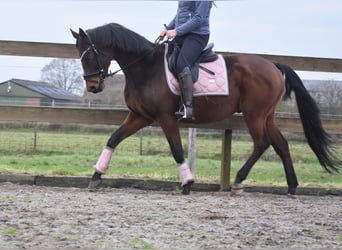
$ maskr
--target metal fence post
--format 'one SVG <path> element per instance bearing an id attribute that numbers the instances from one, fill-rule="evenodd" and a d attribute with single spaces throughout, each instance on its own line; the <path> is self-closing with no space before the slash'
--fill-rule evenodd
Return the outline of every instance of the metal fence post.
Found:
<path id="1" fill-rule="evenodd" d="M 188 163 L 191 171 L 195 176 L 195 167 L 196 149 L 196 132 L 197 132 L 196 128 L 189 128 L 188 131 L 189 132 L 188 137 Z"/>

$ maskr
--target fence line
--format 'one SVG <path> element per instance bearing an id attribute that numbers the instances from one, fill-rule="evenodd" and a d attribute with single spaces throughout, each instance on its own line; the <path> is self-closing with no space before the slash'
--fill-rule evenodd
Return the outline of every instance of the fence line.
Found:
<path id="1" fill-rule="evenodd" d="M 0 55 L 19 56 L 42 57 L 65 58 L 80 58 L 74 44 L 56 43 L 30 42 L 20 41 L 16 41 L 0 40 Z M 286 64 L 290 66 L 296 70 L 311 71 L 333 72 L 342 73 L 342 59 L 332 58 L 303 57 L 299 56 L 272 55 L 264 54 L 255 54 L 261 56 L 272 61 Z M 216 52 L 225 55 L 229 55 L 237 53 L 235 52 L 226 52 L 218 51 Z"/>
<path id="2" fill-rule="evenodd" d="M 5 121 L 45 122 L 58 123 L 100 124 L 104 124 L 117 125 L 122 123 L 126 116 L 128 111 L 127 109 L 119 109 L 115 110 L 111 109 L 96 109 L 48 107 L 15 107 L 4 106 L 0 108 L 0 120 Z M 232 129 L 247 129 L 241 115 L 235 115 L 230 118 L 217 123 L 207 124 L 198 124 L 194 125 L 181 124 L 182 127 L 195 127 L 217 129 L 222 129 L 224 132 L 222 136 L 222 147 L 221 170 L 220 186 L 221 190 L 226 190 L 230 188 L 231 151 Z M 297 118 L 289 118 L 277 117 L 276 120 L 281 130 L 288 131 L 294 131 L 301 132 L 302 128 L 301 121 Z M 341 134 L 341 120 L 322 120 L 323 124 L 326 130 L 331 133 Z M 159 124 L 155 123 L 152 125 L 156 126 Z"/>

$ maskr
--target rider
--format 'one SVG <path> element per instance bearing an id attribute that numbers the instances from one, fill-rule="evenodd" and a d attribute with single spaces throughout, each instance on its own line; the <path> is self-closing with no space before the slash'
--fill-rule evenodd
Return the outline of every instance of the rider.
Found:
<path id="1" fill-rule="evenodd" d="M 190 120 L 194 120 L 192 101 L 193 95 L 193 81 L 190 69 L 198 60 L 201 53 L 208 43 L 210 33 L 209 24 L 210 11 L 212 6 L 213 1 L 179 1 L 176 15 L 160 34 L 161 37 L 166 37 L 174 40 L 176 44 L 180 49 L 176 62 L 176 74 L 180 83 L 183 106 L 179 111 L 175 113 L 180 119 Z"/>

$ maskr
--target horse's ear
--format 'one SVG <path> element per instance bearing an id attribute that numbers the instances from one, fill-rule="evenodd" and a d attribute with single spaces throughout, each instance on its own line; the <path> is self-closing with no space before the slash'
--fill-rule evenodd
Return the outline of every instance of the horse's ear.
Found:
<path id="1" fill-rule="evenodd" d="M 70 30 L 73 36 L 76 40 L 79 38 L 79 34 L 71 29 Z"/>
<path id="2" fill-rule="evenodd" d="M 79 28 L 79 36 L 83 38 L 87 38 L 87 34 L 85 32 L 82 28 Z"/>

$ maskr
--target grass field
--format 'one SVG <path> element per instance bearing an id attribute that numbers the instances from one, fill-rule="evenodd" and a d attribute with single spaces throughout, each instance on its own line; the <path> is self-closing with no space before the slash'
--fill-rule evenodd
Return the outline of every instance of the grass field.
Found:
<path id="1" fill-rule="evenodd" d="M 111 132 L 90 132 L 38 131 L 36 147 L 34 149 L 34 137 L 32 129 L 3 129 L 0 133 L 0 172 L 13 173 L 22 173 L 52 175 L 89 176 L 94 172 L 92 168 L 108 139 Z M 113 156 L 107 177 L 119 177 L 142 178 L 163 180 L 178 181 L 178 172 L 166 140 L 163 135 L 145 135 L 141 141 L 139 135 L 134 135 L 122 142 L 116 150 Z M 342 174 L 332 175 L 328 174 L 322 169 L 308 145 L 304 141 L 289 140 L 290 148 L 300 186 L 342 188 Z M 195 172 L 196 182 L 219 183 L 221 160 L 221 141 L 220 137 L 204 136 L 197 136 L 196 168 Z M 274 185 L 287 186 L 281 161 L 271 148 L 264 155 L 253 168 L 245 183 L 251 185 Z M 253 144 L 247 135 L 242 139 L 234 139 L 232 145 L 232 171 L 231 175 L 232 181 L 237 171 L 243 164 L 251 152 Z M 342 144 L 340 140 L 336 149 L 337 155 L 342 156 Z M 182 138 L 184 147 L 187 150 L 187 135 Z"/>

